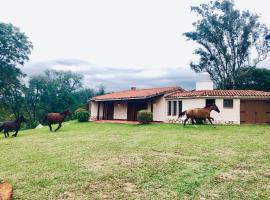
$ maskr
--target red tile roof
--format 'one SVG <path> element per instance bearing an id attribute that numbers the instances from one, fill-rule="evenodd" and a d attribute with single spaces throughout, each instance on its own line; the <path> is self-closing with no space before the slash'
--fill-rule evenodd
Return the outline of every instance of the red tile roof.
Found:
<path id="1" fill-rule="evenodd" d="M 193 90 L 195 91 L 181 92 L 175 92 L 170 94 L 165 97 L 168 98 L 174 98 L 181 97 L 185 98 L 194 97 L 218 97 L 216 96 L 226 97 L 230 96 L 231 97 L 269 97 L 270 99 L 270 92 L 259 91 L 253 90 L 196 90 L 198 91 Z"/>
<path id="2" fill-rule="evenodd" d="M 185 90 L 180 87 L 161 87 L 163 88 L 159 88 L 141 89 L 129 90 L 112 93 L 94 97 L 94 98 L 91 99 L 95 101 L 110 100 L 116 100 L 135 99 L 143 99 L 152 97 L 177 91 L 184 92 Z"/>

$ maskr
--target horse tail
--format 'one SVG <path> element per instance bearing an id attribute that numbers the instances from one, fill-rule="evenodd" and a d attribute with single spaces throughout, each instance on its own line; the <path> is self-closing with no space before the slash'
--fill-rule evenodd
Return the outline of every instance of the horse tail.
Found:
<path id="1" fill-rule="evenodd" d="M 182 111 L 184 112 L 179 113 L 179 117 L 181 117 L 185 115 L 187 111 Z"/>

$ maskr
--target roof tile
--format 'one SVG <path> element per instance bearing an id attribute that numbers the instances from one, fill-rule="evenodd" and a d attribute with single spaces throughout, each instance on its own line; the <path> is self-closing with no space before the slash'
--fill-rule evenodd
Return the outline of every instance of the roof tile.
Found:
<path id="1" fill-rule="evenodd" d="M 170 94 L 165 97 L 167 98 L 171 98 L 184 97 L 188 98 L 189 97 L 206 97 L 211 96 L 209 97 L 224 96 L 228 96 L 251 97 L 270 97 L 270 92 L 259 91 L 253 90 L 197 90 L 193 91 L 183 92 L 175 92 Z"/>
<path id="2" fill-rule="evenodd" d="M 161 87 L 163 88 L 159 88 L 141 89 L 129 90 L 112 93 L 94 97 L 92 100 L 110 100 L 129 99 L 133 99 L 148 98 L 153 96 L 157 96 L 163 94 L 167 94 L 172 92 L 179 91 L 184 92 L 185 90 L 180 87 Z"/>

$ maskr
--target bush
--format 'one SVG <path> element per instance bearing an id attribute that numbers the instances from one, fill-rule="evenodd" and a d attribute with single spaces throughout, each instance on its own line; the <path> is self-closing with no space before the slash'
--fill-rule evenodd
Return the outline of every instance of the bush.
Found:
<path id="1" fill-rule="evenodd" d="M 144 124 L 148 124 L 153 120 L 153 116 L 152 112 L 146 110 L 142 110 L 138 112 L 137 119 L 140 123 Z"/>
<path id="2" fill-rule="evenodd" d="M 84 112 L 87 111 L 87 110 L 83 108 L 80 108 L 76 109 L 74 113 L 77 118 L 77 114 L 80 112 Z"/>
<path id="3" fill-rule="evenodd" d="M 79 122 L 87 122 L 89 119 L 89 113 L 86 111 L 82 111 L 77 113 L 77 118 Z"/>

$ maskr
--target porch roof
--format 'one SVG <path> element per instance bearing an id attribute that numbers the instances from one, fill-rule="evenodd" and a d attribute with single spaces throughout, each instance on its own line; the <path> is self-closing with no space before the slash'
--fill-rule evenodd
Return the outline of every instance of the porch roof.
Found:
<path id="1" fill-rule="evenodd" d="M 180 87 L 161 87 L 163 88 L 159 88 L 139 89 L 134 89 L 123 91 L 113 93 L 97 96 L 91 99 L 91 101 L 111 101 L 122 100 L 141 99 L 145 99 L 171 93 L 178 91 L 180 92 L 184 92 L 185 90 Z"/>

